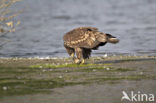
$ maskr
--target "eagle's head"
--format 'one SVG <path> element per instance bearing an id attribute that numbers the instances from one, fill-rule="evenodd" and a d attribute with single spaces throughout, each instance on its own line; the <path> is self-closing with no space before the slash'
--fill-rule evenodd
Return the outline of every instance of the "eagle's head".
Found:
<path id="1" fill-rule="evenodd" d="M 99 42 L 103 42 L 114 43 L 114 44 L 119 42 L 119 39 L 118 39 L 110 34 L 106 33 L 98 32 L 97 39 Z"/>
<path id="2" fill-rule="evenodd" d="M 106 33 L 105 35 L 106 35 L 107 42 L 112 43 L 118 43 L 119 41 L 120 40 L 110 34 Z"/>

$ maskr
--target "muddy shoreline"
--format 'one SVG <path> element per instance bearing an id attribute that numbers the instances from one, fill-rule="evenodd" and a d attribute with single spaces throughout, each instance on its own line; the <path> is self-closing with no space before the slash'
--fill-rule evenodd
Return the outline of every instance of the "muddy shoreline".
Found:
<path id="1" fill-rule="evenodd" d="M 103 101 L 112 103 L 121 102 L 122 90 L 129 92 L 132 90 L 136 92 L 139 90 L 146 93 L 152 93 L 156 94 L 156 57 L 154 56 L 109 56 L 107 57 L 93 57 L 86 61 L 86 64 L 76 65 L 78 64 L 72 64 L 71 58 L 0 58 L 0 93 L 1 91 L 0 98 L 0 102 L 5 103 L 20 103 L 24 101 L 26 103 L 30 103 L 31 100 L 33 100 L 33 103 L 41 103 L 46 101 L 46 103 L 51 103 L 51 101 L 55 101 L 55 103 L 71 103 L 75 102 L 88 103 L 100 103 Z"/>

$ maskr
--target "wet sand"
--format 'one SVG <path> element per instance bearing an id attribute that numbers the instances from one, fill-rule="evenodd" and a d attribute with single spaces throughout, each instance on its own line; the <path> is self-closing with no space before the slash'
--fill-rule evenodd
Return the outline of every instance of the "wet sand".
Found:
<path id="1" fill-rule="evenodd" d="M 86 64 L 80 65 L 70 64 L 71 60 L 67 58 L 45 58 L 47 59 L 39 58 L 0 58 L 0 71 L 1 75 L 0 76 L 0 103 L 44 103 L 42 102 L 49 103 L 122 103 L 121 99 L 122 95 L 122 91 L 127 91 L 125 92 L 129 93 L 133 90 L 136 94 L 139 90 L 142 93 L 147 93 L 147 94 L 151 93 L 156 95 L 156 56 L 113 56 L 109 57 L 93 57 L 89 60 L 86 61 Z"/>

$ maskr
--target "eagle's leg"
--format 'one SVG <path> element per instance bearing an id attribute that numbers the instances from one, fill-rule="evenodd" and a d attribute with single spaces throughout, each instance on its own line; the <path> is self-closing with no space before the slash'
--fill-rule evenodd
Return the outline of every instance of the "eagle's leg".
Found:
<path id="1" fill-rule="evenodd" d="M 70 55 L 73 60 L 75 59 L 75 53 L 73 53 L 75 52 L 71 53 L 71 55 Z"/>
<path id="2" fill-rule="evenodd" d="M 73 61 L 78 64 L 80 63 L 83 64 L 84 63 L 83 54 L 83 50 L 80 48 L 75 48 L 76 56 L 78 57 Z"/>
<path id="3" fill-rule="evenodd" d="M 74 49 L 69 47 L 65 45 L 63 46 L 65 47 L 67 52 L 71 57 L 74 61 L 75 58 L 75 50 Z"/>

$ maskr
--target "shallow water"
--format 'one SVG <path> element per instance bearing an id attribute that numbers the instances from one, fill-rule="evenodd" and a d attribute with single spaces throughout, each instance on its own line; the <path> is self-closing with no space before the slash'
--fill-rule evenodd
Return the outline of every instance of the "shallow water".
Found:
<path id="1" fill-rule="evenodd" d="M 104 53 L 113 54 L 117 54 L 148 55 L 156 55 L 156 23 L 156 0 L 24 0 L 17 4 L 14 8 L 18 10 L 24 9 L 24 12 L 18 17 L 21 21 L 21 25 L 17 28 L 17 32 L 8 34 L 1 37 L 1 43 L 6 42 L 0 49 L 0 57 L 12 57 L 16 56 L 20 57 L 27 56 L 68 56 L 63 46 L 63 42 L 62 38 L 65 33 L 72 29 L 76 27 L 85 26 L 90 26 L 97 27 L 101 31 L 109 33 L 119 38 L 121 43 L 115 45 L 109 44 L 105 46 L 100 48 L 101 49 L 95 52 L 94 51 L 94 55 L 104 55 Z"/>

